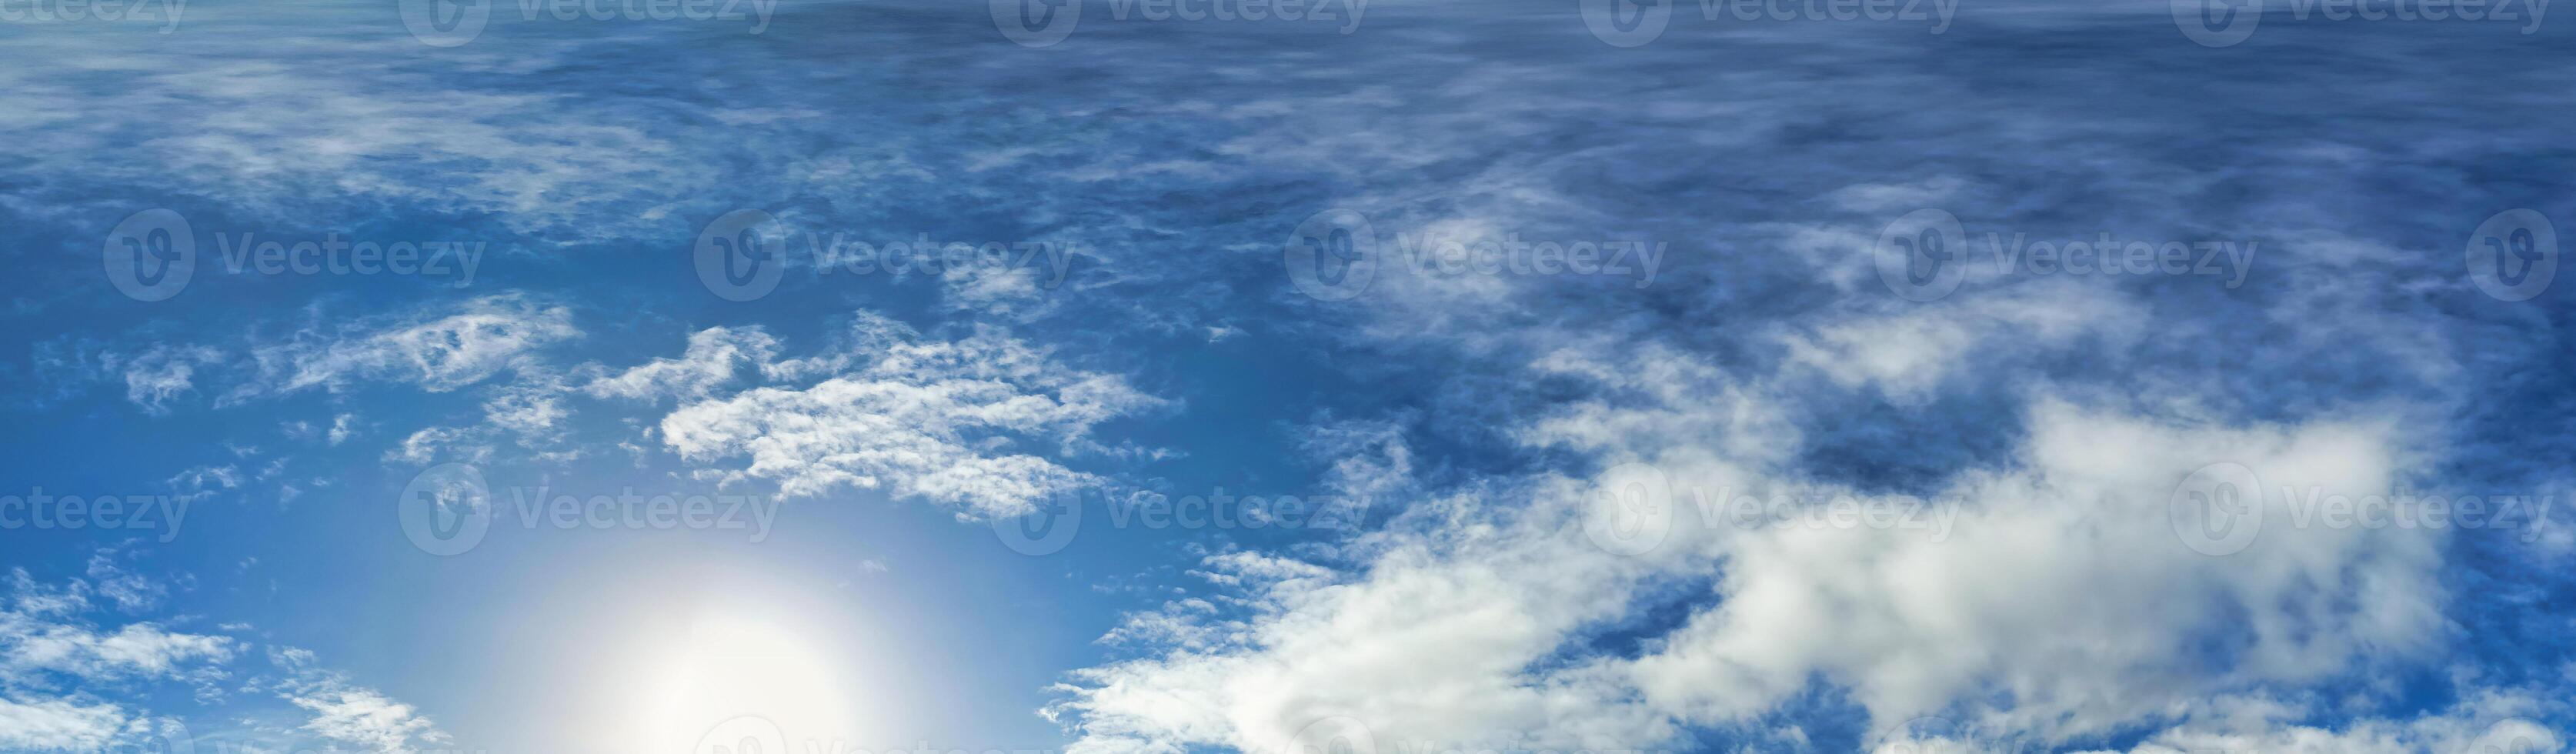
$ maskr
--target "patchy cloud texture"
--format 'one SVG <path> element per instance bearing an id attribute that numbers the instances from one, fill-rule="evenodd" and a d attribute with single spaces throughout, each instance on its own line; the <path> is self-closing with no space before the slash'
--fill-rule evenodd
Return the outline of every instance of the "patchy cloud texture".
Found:
<path id="1" fill-rule="evenodd" d="M 129 532 L 9 530 L 0 636 L 0 749 L 102 749 L 188 726 L 197 736 L 281 748 L 582 750 L 529 712 L 583 691 L 535 686 L 599 640 L 597 601 L 664 599 L 708 563 L 751 571 L 726 596 L 791 590 L 811 573 L 888 573 L 818 600 L 900 617 L 917 633 L 841 631 L 835 641 L 950 667 L 925 682 L 887 662 L 838 675 L 899 680 L 967 722 L 865 745 L 1017 733 L 991 747 L 1107 752 L 1285 751 L 1363 732 L 1380 750 L 2557 752 L 2576 728 L 2571 622 L 2567 282 L 2524 302 L 2487 296 L 2463 257 L 2480 222 L 2510 208 L 2576 223 L 2568 24 L 2303 20 L 2275 11 L 2242 46 L 2195 45 L 2163 2 L 1961 4 L 1954 25 L 1706 19 L 1685 3 L 1651 45 L 1615 49 L 1587 32 L 1581 2 L 1378 2 L 1357 25 L 1119 20 L 1093 2 L 1073 38 L 1037 51 L 1002 36 L 984 3 L 789 3 L 759 36 L 722 23 L 502 19 L 464 47 L 420 46 L 385 8 L 198 4 L 176 34 L 112 24 L 4 28 L 0 238 L 16 260 L 4 402 L 30 446 L 8 466 L 21 487 L 170 496 L 202 507 L 180 547 L 128 549 Z M 389 502 L 423 466 L 463 462 L 507 486 L 775 495 L 810 513 L 773 549 L 722 549 L 672 533 L 499 528 L 483 550 L 436 562 L 400 539 Z M 1088 492 L 1206 488 L 1367 499 L 1359 526 L 1283 531 L 1156 529 L 1090 517 L 1072 547 L 1034 557 L 955 542 Z M 216 241 L 244 234 L 486 242 L 476 280 L 230 272 Z M 198 227 L 197 278 L 169 302 L 129 301 L 101 275 L 99 236 L 125 216 L 160 206 Z M 688 263 L 706 222 L 741 208 L 776 216 L 780 286 L 754 301 L 717 296 Z M 820 263 L 817 248 L 920 239 L 1078 244 L 1028 267 L 861 272 Z M 1368 218 L 1376 261 L 1345 301 L 1308 296 L 1282 248 L 1302 222 L 1337 209 Z M 1882 230 L 1922 209 L 1960 222 L 1958 288 L 1927 302 L 1900 296 L 1881 275 Z M 2543 500 L 2496 527 L 2318 524 L 2314 500 L 2426 494 Z M 1658 249 L 1595 275 L 1445 269 L 1422 245 L 1548 240 Z M 2104 239 L 2195 249 L 2183 273 L 2080 273 L 2001 264 L 2006 252 Z M 2252 537 L 2213 555 L 2182 491 L 2208 468 L 2244 468 Z M 1836 525 L 1838 505 L 1902 512 L 1909 525 Z M 529 573 L 578 582 L 583 600 L 533 594 Z M 375 676 L 320 666 L 357 655 Z"/>

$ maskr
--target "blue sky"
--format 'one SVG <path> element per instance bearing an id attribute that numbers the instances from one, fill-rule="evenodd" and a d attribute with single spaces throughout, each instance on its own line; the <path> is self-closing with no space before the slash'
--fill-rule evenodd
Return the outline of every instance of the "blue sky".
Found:
<path id="1" fill-rule="evenodd" d="M 2573 36 L 2544 4 L 2081 2 L 1109 2 L 380 3 L 10 0 L 0 18 L 0 245 L 15 261 L 0 349 L 11 441 L 0 491 L 0 751 L 1292 752 L 1681 751 L 2563 752 L 2572 726 L 2570 353 L 2558 230 L 2576 222 Z"/>

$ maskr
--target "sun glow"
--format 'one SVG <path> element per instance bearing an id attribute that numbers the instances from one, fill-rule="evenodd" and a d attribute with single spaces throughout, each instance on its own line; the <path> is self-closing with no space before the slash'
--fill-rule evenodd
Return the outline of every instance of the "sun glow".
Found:
<path id="1" fill-rule="evenodd" d="M 863 713 L 850 694 L 851 680 L 840 676 L 848 667 L 839 653 L 813 639 L 808 624 L 740 605 L 711 605 L 699 608 L 669 639 L 646 651 L 655 654 L 641 688 L 624 690 L 644 696 L 633 708 L 636 717 L 627 728 L 641 738 L 630 751 L 654 753 L 736 751 L 746 736 L 769 742 L 771 730 L 783 742 L 817 742 L 827 751 L 837 742 L 856 742 Z M 785 751 L 806 751 L 803 743 L 789 743 Z"/>

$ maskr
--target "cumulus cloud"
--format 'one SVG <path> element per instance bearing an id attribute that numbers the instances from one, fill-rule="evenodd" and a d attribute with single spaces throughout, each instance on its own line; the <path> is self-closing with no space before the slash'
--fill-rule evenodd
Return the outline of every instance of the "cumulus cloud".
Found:
<path id="1" fill-rule="evenodd" d="M 1160 405 L 1163 401 L 1135 390 L 1120 376 L 1071 368 L 1000 330 L 983 327 L 956 341 L 929 339 L 873 315 L 863 315 L 854 330 L 854 351 L 766 366 L 763 371 L 781 375 L 826 372 L 836 374 L 806 387 L 754 387 L 726 397 L 686 403 L 660 422 L 662 438 L 685 459 L 701 462 L 748 456 L 748 466 L 719 472 L 725 479 L 769 478 L 788 496 L 816 496 L 840 487 L 885 488 L 898 496 L 927 499 L 979 516 L 1016 514 L 1030 510 L 1033 501 L 1096 481 L 1095 477 L 1018 447 L 1043 442 L 1058 456 L 1091 449 L 1088 431 L 1100 422 Z"/>
<path id="2" fill-rule="evenodd" d="M 1473 491 L 1408 512 L 1438 525 L 1381 535 L 1356 571 L 1229 554 L 1206 565 L 1244 588 L 1249 614 L 1172 613 L 1121 630 L 1184 638 L 1169 654 L 1085 671 L 1058 713 L 1078 722 L 1093 748 L 1166 750 L 1203 744 L 1271 751 L 1320 718 L 1347 714 L 1398 740 L 1488 742 L 1526 736 L 1558 746 L 1655 747 L 1687 726 L 1745 726 L 1819 681 L 1848 691 L 1881 726 L 1921 715 L 1952 714 L 2047 743 L 2192 713 L 2197 699 L 2334 678 L 2360 665 L 2424 653 L 2440 632 L 2439 538 L 2424 531 L 2294 529 L 2278 494 L 2267 501 L 2270 530 L 2245 551 L 2220 559 L 2192 549 L 2175 533 L 2167 505 L 2175 485 L 2202 465 L 2229 461 L 2263 469 L 2268 484 L 2387 493 L 2405 450 L 2384 422 L 2235 427 L 2116 415 L 2053 404 L 2037 408 L 2018 464 L 1960 472 L 1931 515 L 1957 517 L 1941 530 L 1819 526 L 1827 500 L 1870 500 L 1871 493 L 1754 473 L 1704 455 L 1673 454 L 1642 473 L 1627 465 L 1600 479 Z M 1687 621 L 1664 629 L 1641 655 L 1549 662 L 1567 652 L 1584 659 L 1593 632 L 1632 620 L 1627 611 L 1661 584 L 1711 581 Z M 1606 492 L 1639 481 L 1657 486 L 1672 512 L 1655 547 L 1637 553 L 1608 551 L 1583 528 L 1617 500 Z M 1791 520 L 1755 526 L 1700 519 L 1702 506 L 1738 495 L 1806 501 Z"/>

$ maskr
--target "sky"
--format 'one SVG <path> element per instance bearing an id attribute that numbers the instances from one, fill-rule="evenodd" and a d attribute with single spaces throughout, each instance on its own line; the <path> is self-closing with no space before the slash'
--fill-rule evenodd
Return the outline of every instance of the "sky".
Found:
<path id="1" fill-rule="evenodd" d="M 831 754 L 1625 754 L 1677 752 L 2566 752 L 2576 731 L 2575 345 L 2558 228 L 2576 229 L 2576 37 L 2542 0 L 1691 0 L 278 0 L 0 0 L 0 249 L 11 261 L 0 347 L 0 751 Z"/>

